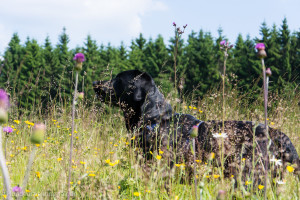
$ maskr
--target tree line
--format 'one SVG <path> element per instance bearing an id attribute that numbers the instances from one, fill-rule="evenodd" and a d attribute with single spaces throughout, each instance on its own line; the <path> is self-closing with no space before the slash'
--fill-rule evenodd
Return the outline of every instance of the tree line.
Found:
<path id="1" fill-rule="evenodd" d="M 14 33 L 0 61 L 0 87 L 9 92 L 15 103 L 21 107 L 29 109 L 40 103 L 45 107 L 52 103 L 69 103 L 73 92 L 73 69 L 74 63 L 72 59 L 75 53 L 80 52 L 84 53 L 86 60 L 83 64 L 83 69 L 80 74 L 79 80 L 79 91 L 83 91 L 88 99 L 93 99 L 94 95 L 92 84 L 93 80 L 107 79 L 124 70 L 137 69 L 148 72 L 154 79 L 164 93 L 169 93 L 175 90 L 185 94 L 192 93 L 200 98 L 210 90 L 220 85 L 224 56 L 220 48 L 220 41 L 225 40 L 222 29 L 218 29 L 218 37 L 214 38 L 210 32 L 199 31 L 190 33 L 186 42 L 182 39 L 177 40 L 175 36 L 166 43 L 160 34 L 155 38 L 145 39 L 141 33 L 127 48 L 122 42 L 118 48 L 110 45 L 100 45 L 88 35 L 83 46 L 72 49 L 68 48 L 69 37 L 64 28 L 59 38 L 58 44 L 53 45 L 48 37 L 41 46 L 35 39 L 27 38 L 25 44 L 21 44 L 18 34 Z M 266 47 L 267 57 L 265 61 L 266 67 L 271 67 L 272 73 L 270 80 L 270 91 L 279 93 L 288 90 L 298 90 L 300 70 L 300 31 L 291 32 L 288 27 L 287 20 L 285 17 L 280 26 L 274 25 L 270 27 L 264 22 L 260 26 L 260 38 L 243 38 L 240 33 L 235 41 L 230 41 L 234 46 L 228 53 L 227 69 L 228 81 L 236 86 L 241 93 L 256 94 L 262 83 L 262 73 L 260 61 L 256 56 L 256 52 L 254 47 L 257 42 L 263 42 Z M 176 80 L 174 69 L 174 54 L 177 42 L 176 65 Z"/>

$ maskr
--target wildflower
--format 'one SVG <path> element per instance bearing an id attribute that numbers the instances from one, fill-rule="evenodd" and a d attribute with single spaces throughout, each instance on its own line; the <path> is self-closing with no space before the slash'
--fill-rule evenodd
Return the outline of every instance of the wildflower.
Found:
<path id="1" fill-rule="evenodd" d="M 265 50 L 265 46 L 264 43 L 259 43 L 257 44 L 256 44 L 255 48 L 256 48 L 258 52 L 257 51 L 257 56 L 262 59 L 266 57 L 267 55 Z"/>
<path id="2" fill-rule="evenodd" d="M 149 190 L 145 190 L 145 192 L 150 193 L 152 192 Z"/>
<path id="3" fill-rule="evenodd" d="M 213 175 L 213 177 L 217 179 L 218 177 L 219 179 L 220 175 Z"/>
<path id="4" fill-rule="evenodd" d="M 6 199 L 7 197 L 7 195 L 3 195 L 3 198 Z"/>
<path id="5" fill-rule="evenodd" d="M 107 163 L 111 166 L 114 166 L 119 163 L 119 160 L 117 160 L 113 163 L 109 162 L 111 163 Z"/>
<path id="6" fill-rule="evenodd" d="M 258 187 L 260 190 L 264 188 L 264 186 L 263 185 L 259 185 Z"/>
<path id="7" fill-rule="evenodd" d="M 8 109 L 10 105 L 9 104 L 9 98 L 7 93 L 2 89 L 0 89 L 0 108 L 4 108 L 2 109 L 6 110 Z"/>
<path id="8" fill-rule="evenodd" d="M 86 162 L 80 161 L 80 163 L 84 165 L 85 163 L 86 165 Z"/>
<path id="9" fill-rule="evenodd" d="M 135 140 L 136 137 L 134 135 L 131 139 L 131 140 Z"/>
<path id="10" fill-rule="evenodd" d="M 36 174 L 36 176 L 39 180 L 41 175 L 40 172 L 37 171 Z"/>
<path id="11" fill-rule="evenodd" d="M 196 125 L 194 125 L 191 130 L 190 133 L 190 135 L 192 138 L 196 138 L 198 135 L 198 126 Z"/>
<path id="12" fill-rule="evenodd" d="M 247 158 L 242 158 L 242 161 L 245 161 L 246 159 Z"/>
<path id="13" fill-rule="evenodd" d="M 225 200 L 226 198 L 226 192 L 223 190 L 219 190 L 218 193 L 217 200 Z"/>
<path id="14" fill-rule="evenodd" d="M 14 121 L 16 124 L 20 124 L 20 121 L 19 120 L 15 120 Z"/>
<path id="15" fill-rule="evenodd" d="M 226 44 L 226 40 L 222 40 L 220 43 L 221 46 L 224 46 Z"/>
<path id="16" fill-rule="evenodd" d="M 176 26 L 176 23 L 174 22 L 173 21 L 173 26 L 177 27 Z"/>
<path id="17" fill-rule="evenodd" d="M 76 62 L 74 69 L 77 71 L 83 70 L 82 69 L 82 64 L 85 60 L 84 55 L 83 53 L 78 53 L 74 56 L 73 60 L 77 61 Z"/>
<path id="18" fill-rule="evenodd" d="M 160 150 L 159 149 L 159 154 L 163 154 L 164 152 Z"/>
<path id="19" fill-rule="evenodd" d="M 115 147 L 118 147 L 118 144 L 114 144 Z"/>
<path id="20" fill-rule="evenodd" d="M 13 128 L 12 128 L 8 126 L 7 127 L 3 127 L 3 132 L 8 133 L 6 134 L 11 133 L 13 132 Z"/>
<path id="21" fill-rule="evenodd" d="M 267 68 L 266 70 L 266 74 L 269 78 L 272 74 L 271 69 L 269 68 Z"/>
<path id="22" fill-rule="evenodd" d="M 97 175 L 94 174 L 88 174 L 88 176 L 93 177 Z"/>
<path id="23" fill-rule="evenodd" d="M 31 191 L 27 189 L 26 188 L 25 192 L 28 193 Z"/>
<path id="24" fill-rule="evenodd" d="M 39 195 L 40 194 L 35 194 L 34 197 L 38 197 Z"/>
<path id="25" fill-rule="evenodd" d="M 198 163 L 201 163 L 201 160 L 194 160 Z"/>
<path id="26" fill-rule="evenodd" d="M 17 186 L 16 186 L 14 187 L 13 187 L 12 191 L 16 193 L 20 193 L 21 195 L 22 191 L 21 187 Z"/>
<path id="27" fill-rule="evenodd" d="M 151 151 L 149 151 L 152 156 L 153 154 L 153 152 Z"/>
<path id="28" fill-rule="evenodd" d="M 271 160 L 270 158 L 270 162 L 275 162 L 276 167 L 277 165 L 282 166 L 282 162 L 279 158 L 279 160 L 275 158 L 274 154 Z"/>
<path id="29" fill-rule="evenodd" d="M 134 192 L 133 195 L 138 197 L 139 195 L 140 197 L 140 192 Z"/>
<path id="30" fill-rule="evenodd" d="M 248 185 L 252 183 L 250 181 L 246 181 L 245 184 L 246 185 Z"/>
<path id="31" fill-rule="evenodd" d="M 114 154 L 114 152 L 109 152 L 109 154 Z"/>
<path id="32" fill-rule="evenodd" d="M 80 185 L 81 183 L 81 181 L 78 181 L 77 184 Z"/>
<path id="33" fill-rule="evenodd" d="M 289 171 L 287 172 L 293 172 L 294 170 L 295 169 L 291 166 L 287 166 L 287 168 L 285 168 Z"/>
<path id="34" fill-rule="evenodd" d="M 44 138 L 44 133 L 46 128 L 44 124 L 36 124 L 34 127 L 32 137 L 31 135 L 31 139 L 30 137 L 32 143 L 35 144 L 41 144 L 43 142 Z"/>
<path id="35" fill-rule="evenodd" d="M 156 158 L 157 159 L 159 160 L 163 157 L 161 155 L 157 155 Z"/>
<path id="36" fill-rule="evenodd" d="M 200 110 L 198 110 L 201 114 L 203 111 L 199 109 Z"/>
<path id="37" fill-rule="evenodd" d="M 61 161 L 63 159 L 61 158 L 57 158 L 57 161 Z"/>
<path id="38" fill-rule="evenodd" d="M 224 139 L 228 137 L 227 134 L 228 133 L 216 133 L 211 135 L 213 135 L 213 137 L 218 138 L 224 138 Z"/>
<path id="39" fill-rule="evenodd" d="M 84 97 L 84 92 L 79 92 L 78 95 L 78 99 L 82 100 Z"/>
<path id="40" fill-rule="evenodd" d="M 215 158 L 215 153 L 213 151 L 210 155 L 210 158 L 209 159 L 211 160 Z"/>

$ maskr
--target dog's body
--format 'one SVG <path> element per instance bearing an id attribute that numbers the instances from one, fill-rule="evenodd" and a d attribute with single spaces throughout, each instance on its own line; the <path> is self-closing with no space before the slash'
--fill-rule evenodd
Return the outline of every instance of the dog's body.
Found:
<path id="1" fill-rule="evenodd" d="M 192 160 L 190 131 L 193 126 L 198 126 L 198 135 L 195 139 L 196 147 L 196 157 L 200 160 L 207 160 L 213 151 L 216 155 L 215 162 L 219 164 L 222 157 L 220 152 L 223 148 L 223 158 L 225 170 L 224 174 L 228 176 L 237 173 L 243 164 L 242 172 L 250 175 L 250 171 L 255 171 L 258 176 L 265 168 L 265 162 L 268 157 L 267 144 L 269 145 L 269 152 L 277 158 L 285 162 L 296 164 L 296 170 L 300 163 L 298 155 L 295 148 L 288 137 L 283 133 L 275 129 L 269 128 L 270 140 L 268 139 L 264 125 L 246 121 L 224 121 L 224 131 L 228 137 L 224 139 L 216 138 L 211 134 L 222 132 L 222 122 L 218 121 L 213 121 L 203 122 L 188 114 L 173 114 L 171 106 L 165 99 L 156 86 L 150 75 L 136 70 L 131 70 L 120 73 L 113 79 L 109 81 L 96 81 L 93 83 L 95 91 L 99 98 L 105 101 L 109 101 L 118 106 L 123 110 L 127 129 L 135 133 L 138 137 L 145 154 L 159 148 L 164 150 L 164 155 L 175 162 L 184 162 L 188 165 L 192 166 Z M 253 170 L 253 158 L 255 165 L 255 170 Z"/>

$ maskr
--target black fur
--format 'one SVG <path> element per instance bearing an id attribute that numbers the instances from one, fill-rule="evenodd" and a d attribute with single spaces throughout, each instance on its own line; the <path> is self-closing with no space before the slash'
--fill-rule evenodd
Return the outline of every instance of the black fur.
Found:
<path id="1" fill-rule="evenodd" d="M 127 129 L 139 136 L 139 143 L 143 148 L 146 155 L 151 151 L 160 148 L 164 150 L 166 156 L 170 161 L 183 162 L 190 166 L 192 165 L 192 155 L 190 146 L 191 142 L 190 133 L 192 126 L 199 124 L 198 135 L 195 141 L 196 145 L 196 153 L 197 159 L 207 161 L 213 151 L 216 155 L 214 161 L 216 164 L 220 163 L 220 139 L 213 138 L 212 134 L 221 132 L 222 128 L 222 122 L 218 121 L 212 121 L 202 122 L 191 115 L 185 114 L 172 113 L 171 105 L 167 102 L 156 86 L 152 78 L 149 74 L 135 70 L 120 72 L 115 78 L 109 81 L 95 81 L 93 84 L 95 92 L 100 99 L 105 102 L 112 102 L 115 106 L 120 106 L 124 114 Z M 250 121 L 225 121 L 224 125 L 228 138 L 224 139 L 224 155 L 225 167 L 224 174 L 228 176 L 239 173 L 243 164 L 242 171 L 245 175 L 250 175 L 252 170 L 257 177 L 263 175 L 267 154 L 266 143 L 270 144 L 269 151 L 278 159 L 283 159 L 281 161 L 296 164 L 296 171 L 300 163 L 298 155 L 295 148 L 289 138 L 283 133 L 275 129 L 269 128 L 269 133 L 271 140 L 269 141 L 266 135 L 266 130 L 263 124 L 256 124 Z M 253 157 L 256 165 L 253 171 Z M 252 139 L 255 131 L 255 140 Z M 175 152 L 176 158 L 173 157 Z"/>

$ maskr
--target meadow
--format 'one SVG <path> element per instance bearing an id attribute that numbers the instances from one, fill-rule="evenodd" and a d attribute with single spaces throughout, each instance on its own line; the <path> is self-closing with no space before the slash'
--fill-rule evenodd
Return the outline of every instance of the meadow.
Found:
<path id="1" fill-rule="evenodd" d="M 153 157 L 150 162 L 145 160 L 141 151 L 134 143 L 135 138 L 126 129 L 123 115 L 119 109 L 100 103 L 95 96 L 91 103 L 87 104 L 87 98 L 77 102 L 75 119 L 74 144 L 72 163 L 71 193 L 73 199 L 170 199 L 174 200 L 185 199 L 194 199 L 194 183 L 187 178 L 184 163 L 176 163 L 175 168 L 169 169 L 164 159 L 164 151 L 153 152 Z M 30 153 L 34 146 L 30 141 L 33 125 L 39 122 L 44 123 L 47 128 L 43 143 L 37 146 L 36 156 L 31 170 L 27 187 L 23 199 L 66 199 L 67 190 L 71 127 L 71 103 L 62 104 L 54 103 L 46 111 L 42 112 L 43 107 L 40 103 L 27 113 L 23 115 L 17 107 L 12 105 L 9 111 L 9 122 L 3 126 L 10 126 L 15 130 L 11 133 L 3 136 L 3 146 L 10 175 L 12 187 L 22 184 Z M 216 199 L 221 190 L 225 193 L 219 196 L 220 199 L 264 199 L 263 188 L 253 185 L 253 180 L 242 182 L 237 179 L 238 183 L 235 188 L 234 178 L 221 178 L 220 169 L 197 160 L 197 179 L 198 183 L 197 192 L 199 198 L 200 190 L 202 199 Z M 293 92 L 287 92 L 283 95 L 270 94 L 269 101 L 268 122 L 270 126 L 279 129 L 288 135 L 299 153 L 300 149 L 299 139 L 300 127 L 299 123 L 300 113 L 299 102 L 300 96 L 297 90 Z M 192 114 L 201 120 L 222 119 L 222 89 L 216 88 L 199 100 L 190 95 L 181 95 L 181 104 L 172 93 L 166 96 L 176 112 Z M 225 91 L 226 100 L 225 107 L 226 113 L 225 120 L 247 120 L 263 122 L 264 113 L 263 108 L 263 99 L 259 98 L 253 101 L 250 94 L 240 95 L 236 87 L 232 86 Z M 300 199 L 300 187 L 299 178 L 282 167 L 284 176 L 282 184 L 277 184 L 278 179 L 273 179 L 270 175 L 267 193 L 268 199 Z M 0 187 L 3 192 L 3 183 L 0 181 Z M 167 171 L 169 179 L 164 176 Z"/>

